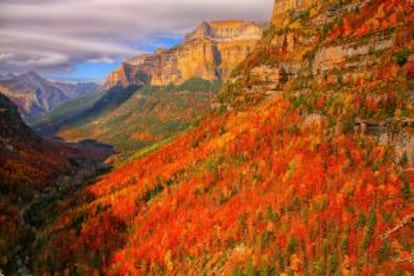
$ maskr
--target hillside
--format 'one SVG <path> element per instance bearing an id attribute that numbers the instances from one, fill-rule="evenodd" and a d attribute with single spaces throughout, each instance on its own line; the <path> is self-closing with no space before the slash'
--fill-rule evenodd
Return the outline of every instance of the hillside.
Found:
<path id="1" fill-rule="evenodd" d="M 74 100 L 62 105 L 52 112 L 36 121 L 31 124 L 38 132 L 45 136 L 54 136 L 59 129 L 67 125 L 75 125 L 83 123 L 87 124 L 89 122 L 105 113 L 112 111 L 129 99 L 139 88 L 139 87 L 131 85 L 125 88 L 119 85 L 117 85 L 106 91 L 101 91 L 85 97 Z"/>
<path id="2" fill-rule="evenodd" d="M 144 275 L 408 275 L 414 274 L 414 196 L 414 160 L 413 156 L 414 116 L 413 96 L 414 86 L 414 3 L 408 0 L 334 1 L 299 1 L 277 0 L 271 25 L 252 54 L 235 70 L 219 97 L 221 107 L 216 113 L 205 116 L 198 125 L 167 144 L 109 173 L 60 202 L 55 211 L 60 214 L 55 221 L 42 225 L 40 237 L 33 249 L 33 266 L 35 274 L 53 274 L 57 272 L 69 274 Z"/>
<path id="3" fill-rule="evenodd" d="M 41 130 L 45 130 L 46 134 L 50 134 L 53 135 L 53 130 L 58 126 L 64 123 L 65 121 L 82 116 L 82 114 L 93 107 L 105 94 L 100 91 L 99 92 L 90 94 L 86 96 L 82 97 L 66 102 L 59 106 L 57 108 L 36 120 L 31 121 L 29 124 L 32 128 Z"/>
<path id="4" fill-rule="evenodd" d="M 94 83 L 80 83 L 76 84 L 56 82 L 49 81 L 34 72 L 28 72 L 20 75 L 9 74 L 0 78 L 0 88 L 3 94 L 12 100 L 18 107 L 25 120 L 30 121 L 38 118 L 53 110 L 58 106 L 65 102 L 72 100 L 96 91 L 98 89 L 98 85 Z"/>
<path id="5" fill-rule="evenodd" d="M 256 23 L 241 21 L 214 21 L 209 23 L 205 22 L 201 24 L 191 33 L 187 35 L 182 43 L 170 49 L 159 49 L 153 54 L 149 54 L 139 55 L 127 61 L 119 68 L 108 76 L 102 89 L 108 89 L 117 84 L 121 84 L 125 87 L 132 84 L 136 85 L 149 84 L 155 86 L 174 84 L 181 84 L 186 81 L 193 78 L 200 78 L 211 81 L 227 79 L 230 72 L 237 64 L 253 50 L 257 42 L 260 38 L 264 27 Z"/>
<path id="6" fill-rule="evenodd" d="M 146 86 L 136 91 L 132 90 L 133 94 L 126 100 L 109 108 L 102 108 L 98 111 L 92 108 L 86 109 L 77 116 L 65 120 L 69 113 L 64 113 L 62 122 L 55 118 L 37 125 L 37 129 L 42 132 L 55 135 L 67 141 L 78 141 L 88 139 L 92 139 L 105 144 L 113 145 L 118 154 L 117 160 L 122 161 L 134 155 L 139 151 L 149 147 L 154 147 L 158 143 L 168 140 L 186 129 L 209 109 L 213 98 L 218 92 L 221 86 L 221 82 L 211 82 L 198 79 L 193 79 L 177 86 L 171 85 L 166 87 Z M 119 87 L 112 95 L 119 96 Z M 103 96 L 101 102 L 109 97 Z M 56 113 L 61 113 L 59 108 Z"/>
<path id="7" fill-rule="evenodd" d="M 6 97 L 0 93 L 0 257 L 0 267 L 5 268 L 12 267 L 16 264 L 11 262 L 17 253 L 27 245 L 33 237 L 33 232 L 23 224 L 20 214 L 24 207 L 28 205 L 40 195 L 47 192 L 52 193 L 57 190 L 65 188 L 63 178 L 73 176 L 85 167 L 89 167 L 91 173 L 98 163 L 110 153 L 109 148 L 86 145 L 71 146 L 52 140 L 47 140 L 34 133 L 22 120 L 16 106 Z M 84 170 L 85 175 L 89 174 Z"/>

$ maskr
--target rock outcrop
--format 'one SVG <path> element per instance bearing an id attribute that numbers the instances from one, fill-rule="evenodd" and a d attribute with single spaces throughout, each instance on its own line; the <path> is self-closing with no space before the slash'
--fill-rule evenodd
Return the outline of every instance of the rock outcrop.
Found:
<path id="1" fill-rule="evenodd" d="M 138 85 L 147 83 L 153 85 L 179 84 L 189 79 L 196 77 L 208 80 L 220 80 L 227 79 L 232 69 L 255 48 L 256 42 L 260 39 L 265 26 L 251 22 L 239 21 L 216 21 L 208 23 L 206 22 L 201 23 L 194 31 L 185 36 L 183 43 L 171 49 L 159 49 L 153 54 L 146 54 L 137 56 L 123 63 L 123 65 L 109 75 L 102 89 L 107 89 L 120 83 L 123 87 L 133 84 Z"/>
<path id="2" fill-rule="evenodd" d="M 408 25 L 397 33 L 392 30 L 392 24 L 386 23 L 381 27 L 368 24 L 370 17 L 376 19 L 376 13 L 372 14 L 370 1 L 352 1 L 339 5 L 333 5 L 312 0 L 295 1 L 291 0 L 276 0 L 272 16 L 272 23 L 262 38 L 257 44 L 256 50 L 244 62 L 239 71 L 234 74 L 235 78 L 231 80 L 235 87 L 243 87 L 244 91 L 241 95 L 281 91 L 293 87 L 298 91 L 307 91 L 316 83 L 342 86 L 346 84 L 350 85 L 359 80 L 366 83 L 374 80 L 381 75 L 390 74 L 398 69 L 398 65 L 392 61 L 399 52 L 404 52 L 404 48 L 413 37 L 412 32 L 412 26 Z M 358 28 L 352 29 L 348 23 L 344 24 L 340 18 L 349 17 L 359 11 L 363 11 Z M 389 8 L 387 17 L 395 16 L 396 12 Z M 387 58 L 378 59 L 378 56 L 387 56 L 383 53 L 389 54 Z M 408 61 L 414 58 L 412 54 L 407 57 Z M 390 22 L 396 19 L 386 19 Z M 377 2 L 375 7 L 381 6 Z"/>
<path id="3" fill-rule="evenodd" d="M 284 15 L 287 11 L 293 11 L 298 12 L 302 9 L 309 7 L 313 4 L 319 2 L 315 0 L 275 0 L 274 7 L 271 20 L 273 22 L 275 22 L 284 17 L 280 15 Z"/>
<path id="4" fill-rule="evenodd" d="M 320 118 L 315 115 L 321 113 L 332 121 L 337 121 L 335 133 L 344 133 L 344 125 L 350 131 L 375 137 L 380 145 L 394 147 L 397 159 L 401 159 L 410 164 L 414 164 L 414 125 L 411 119 L 412 115 L 414 88 L 414 56 L 413 52 L 414 24 L 405 17 L 412 12 L 413 4 L 408 1 L 383 2 L 379 1 L 347 1 L 341 4 L 333 5 L 327 2 L 309 0 L 300 1 L 276 0 L 272 18 L 272 23 L 258 44 L 256 49 L 242 65 L 222 94 L 221 106 L 226 105 L 228 109 L 242 108 L 261 99 L 276 97 L 287 91 L 297 105 L 302 107 L 300 111 L 305 120 L 305 129 L 310 129 L 314 122 L 320 123 Z M 369 23 L 382 17 L 383 25 Z"/>

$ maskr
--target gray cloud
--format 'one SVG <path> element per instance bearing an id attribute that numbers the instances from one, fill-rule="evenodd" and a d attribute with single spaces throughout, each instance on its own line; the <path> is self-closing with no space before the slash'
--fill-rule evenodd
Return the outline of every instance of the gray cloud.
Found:
<path id="1" fill-rule="evenodd" d="M 270 15 L 273 0 L 262 0 L 256 1 L 246 0 L 148 0 L 1 0 L 0 5 L 0 73 L 35 69 L 41 72 L 63 72 L 70 71 L 76 62 L 104 62 L 108 63 L 126 58 L 140 53 L 145 46 L 158 45 L 161 37 L 179 37 L 192 29 L 203 20 L 234 19 L 243 19 L 259 21 L 266 21 Z"/>

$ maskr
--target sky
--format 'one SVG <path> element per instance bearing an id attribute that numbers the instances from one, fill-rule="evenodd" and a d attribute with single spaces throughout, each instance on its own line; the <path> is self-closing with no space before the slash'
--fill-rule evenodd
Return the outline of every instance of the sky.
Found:
<path id="1" fill-rule="evenodd" d="M 71 81 L 94 81 L 101 82 L 107 74 L 119 66 L 122 61 L 139 54 L 153 51 L 160 47 L 172 47 L 180 42 L 184 34 L 190 31 L 203 21 L 230 19 L 241 19 L 264 22 L 269 19 L 274 0 L 269 0 L 0 0 L 0 74 L 22 72 L 32 70 L 52 79 Z"/>

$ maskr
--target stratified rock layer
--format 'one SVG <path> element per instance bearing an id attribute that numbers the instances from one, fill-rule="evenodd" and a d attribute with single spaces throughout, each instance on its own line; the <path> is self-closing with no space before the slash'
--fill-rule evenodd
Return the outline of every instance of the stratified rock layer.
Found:
<path id="1" fill-rule="evenodd" d="M 175 84 L 179 84 L 189 79 L 196 77 L 208 80 L 220 80 L 227 79 L 232 69 L 255 48 L 256 43 L 261 37 L 264 26 L 256 23 L 241 21 L 216 21 L 208 23 L 204 22 L 197 27 L 194 31 L 186 35 L 183 43 L 171 49 L 159 49 L 153 54 L 146 54 L 137 56 L 123 63 L 123 65 L 109 75 L 102 89 L 107 89 L 118 84 L 125 86 L 136 84 L 166 85 L 171 83 Z"/>

